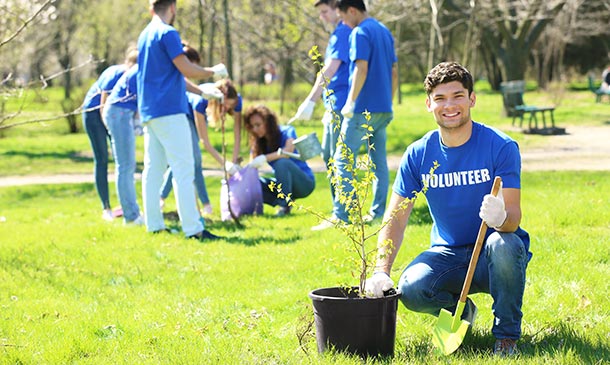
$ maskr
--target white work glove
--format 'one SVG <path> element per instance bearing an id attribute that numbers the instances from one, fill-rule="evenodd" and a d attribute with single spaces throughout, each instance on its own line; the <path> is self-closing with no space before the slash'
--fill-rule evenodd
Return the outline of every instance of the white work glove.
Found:
<path id="1" fill-rule="evenodd" d="M 248 164 L 251 166 L 255 168 L 259 168 L 264 165 L 267 161 L 267 159 L 265 155 L 263 154 L 258 156 L 257 156 Z"/>
<path id="2" fill-rule="evenodd" d="M 346 118 L 350 119 L 353 117 L 355 104 L 354 101 L 350 100 L 346 100 L 346 102 L 344 106 L 341 110 L 341 114 Z"/>
<path id="3" fill-rule="evenodd" d="M 482 202 L 480 209 L 479 215 L 481 219 L 485 221 L 488 226 L 494 228 L 498 228 L 503 225 L 507 217 L 507 214 L 505 209 L 505 205 L 502 193 L 502 183 L 499 190 L 497 197 L 490 194 L 485 195 Z"/>
<path id="4" fill-rule="evenodd" d="M 214 73 L 214 76 L 220 78 L 227 78 L 228 76 L 228 72 L 226 67 L 222 62 L 211 67 L 211 69 Z"/>
<path id="5" fill-rule="evenodd" d="M 387 273 L 383 272 L 375 272 L 371 278 L 366 279 L 365 286 L 365 296 L 372 298 L 379 298 L 384 297 L 384 292 L 388 291 L 394 287 L 394 283 Z"/>
<path id="6" fill-rule="evenodd" d="M 214 83 L 204 83 L 199 85 L 199 88 L 202 92 L 202 97 L 207 100 L 214 99 L 218 99 L 222 101 L 224 95 L 221 90 L 216 87 Z"/>
<path id="7" fill-rule="evenodd" d="M 312 116 L 315 104 L 312 100 L 308 99 L 301 103 L 301 104 L 297 110 L 293 118 L 295 120 L 310 120 Z"/>
<path id="8" fill-rule="evenodd" d="M 230 161 L 226 161 L 225 166 L 225 168 L 228 174 L 232 176 L 233 175 L 240 170 L 240 166 L 238 164 L 234 164 L 234 163 Z"/>

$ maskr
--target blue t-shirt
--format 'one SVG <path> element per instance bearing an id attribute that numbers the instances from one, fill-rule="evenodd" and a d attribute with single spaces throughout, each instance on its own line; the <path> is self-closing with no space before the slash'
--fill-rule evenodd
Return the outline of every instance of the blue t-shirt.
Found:
<path id="1" fill-rule="evenodd" d="M 332 59 L 336 59 L 342 61 L 336 72 L 330 80 L 327 87 L 332 92 L 329 96 L 323 91 L 323 97 L 325 108 L 330 111 L 333 106 L 335 111 L 340 111 L 344 106 L 349 90 L 349 37 L 352 30 L 341 21 L 340 21 L 330 38 L 325 53 L 325 63 L 329 63 Z"/>
<path id="2" fill-rule="evenodd" d="M 394 49 L 394 40 L 389 30 L 381 23 L 375 19 L 368 17 L 352 30 L 350 37 L 350 86 L 352 82 L 353 74 L 356 65 L 355 61 L 360 59 L 368 61 L 368 74 L 361 90 L 355 102 L 354 113 L 361 113 L 367 110 L 373 113 L 381 113 L 392 112 L 392 65 L 398 61 Z"/>
<path id="3" fill-rule="evenodd" d="M 123 74 L 117 82 L 108 97 L 108 102 L 112 103 L 115 106 L 121 107 L 129 110 L 136 111 L 137 109 L 137 82 L 136 77 L 138 70 L 138 65 L 136 64 L 123 73 Z"/>
<path id="4" fill-rule="evenodd" d="M 281 138 L 280 146 L 285 146 L 287 139 L 296 139 L 297 137 L 295 129 L 293 126 L 280 126 Z M 290 157 L 290 160 L 296 164 L 299 168 L 301 170 L 306 174 L 314 181 L 314 176 L 312 171 L 305 161 L 304 161 Z M 273 168 L 277 160 L 276 160 L 268 162 Z M 274 151 L 268 150 L 264 152 L 266 153 L 276 152 Z M 295 147 L 294 153 L 298 153 L 298 151 Z"/>
<path id="5" fill-rule="evenodd" d="M 87 109 L 99 107 L 101 100 L 101 95 L 102 91 L 111 92 L 115 85 L 127 68 L 125 64 L 115 65 L 106 68 L 90 88 L 87 93 L 83 105 L 83 109 Z"/>
<path id="6" fill-rule="evenodd" d="M 206 100 L 199 95 L 194 93 L 190 92 L 187 91 L 186 93 L 188 105 L 187 112 L 187 117 L 190 121 L 194 122 L 195 118 L 194 117 L 194 110 L 198 111 L 203 114 L 205 115 L 205 108 L 207 108 L 207 100 Z M 202 104 L 203 102 L 201 101 L 205 101 L 205 105 L 204 110 L 203 112 L 197 109 L 198 105 Z"/>
<path id="7" fill-rule="evenodd" d="M 146 122 L 154 118 L 176 114 L 186 114 L 188 110 L 186 94 L 186 83 L 183 76 L 173 63 L 174 59 L 183 53 L 181 40 L 178 31 L 170 25 L 164 23 L 156 16 L 141 33 L 138 40 L 138 58 L 139 70 L 137 74 L 138 108 L 142 122 Z"/>
<path id="8" fill-rule="evenodd" d="M 499 130 L 473 121 L 472 135 L 466 143 L 457 147 L 447 147 L 442 144 L 439 130 L 431 131 L 408 147 L 402 158 L 393 188 L 394 193 L 406 198 L 414 197 L 414 192 L 422 190 L 424 181 L 428 182 L 428 189 L 425 195 L 433 222 L 431 233 L 431 245 L 461 246 L 474 244 L 480 225 L 479 210 L 484 196 L 490 193 L 494 178 L 499 175 L 502 179 L 504 188 L 520 188 L 521 159 L 517 143 Z M 529 235 L 520 228 L 515 233 L 519 235 L 529 251 Z M 430 171 L 436 160 L 439 165 L 431 178 Z M 494 230 L 488 229 L 487 236 Z"/>

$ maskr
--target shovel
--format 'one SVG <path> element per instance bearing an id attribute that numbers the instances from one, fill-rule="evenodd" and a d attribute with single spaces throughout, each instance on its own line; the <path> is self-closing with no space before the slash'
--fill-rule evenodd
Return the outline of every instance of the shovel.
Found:
<path id="1" fill-rule="evenodd" d="M 487 228 L 486 222 L 482 220 L 463 286 L 457 306 L 454 314 L 445 309 L 441 309 L 438 318 L 437 324 L 433 332 L 432 342 L 439 352 L 445 355 L 449 355 L 459 348 L 470 325 L 468 321 L 460 319 L 465 307 L 467 297 L 483 243 L 486 234 Z M 496 177 L 493 184 L 491 194 L 495 196 L 497 195 L 501 185 L 501 177 Z"/>

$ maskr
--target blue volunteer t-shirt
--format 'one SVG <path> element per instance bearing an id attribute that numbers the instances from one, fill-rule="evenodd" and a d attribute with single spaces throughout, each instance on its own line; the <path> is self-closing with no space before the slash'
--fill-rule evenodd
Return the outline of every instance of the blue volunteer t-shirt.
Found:
<path id="1" fill-rule="evenodd" d="M 186 114 L 188 110 L 186 94 L 186 84 L 183 76 L 173 63 L 174 59 L 183 53 L 181 40 L 178 31 L 170 25 L 163 23 L 160 19 L 155 17 L 141 33 L 138 40 L 138 63 L 140 68 L 137 77 L 137 88 L 139 92 L 138 107 L 142 122 L 146 122 L 154 118 L 176 114 Z"/>
<path id="2" fill-rule="evenodd" d="M 368 73 L 362 89 L 355 102 L 354 113 L 361 113 L 367 110 L 373 113 L 383 113 L 392 112 L 392 65 L 398 61 L 394 49 L 394 40 L 389 30 L 381 23 L 375 19 L 368 17 L 352 30 L 350 37 L 350 86 L 352 81 L 356 60 L 366 60 L 368 64 Z"/>
<path id="3" fill-rule="evenodd" d="M 98 107 L 101 101 L 101 95 L 102 91 L 111 92 L 115 85 L 127 68 L 125 64 L 115 65 L 106 68 L 90 88 L 87 93 L 83 105 L 83 109 L 88 109 Z"/>
<path id="4" fill-rule="evenodd" d="M 494 178 L 500 175 L 504 188 L 520 188 L 520 178 L 521 160 L 517 143 L 499 130 L 473 121 L 472 135 L 466 143 L 457 147 L 447 147 L 442 144 L 439 130 L 431 131 L 408 147 L 402 158 L 393 187 L 395 193 L 406 198 L 414 197 L 414 192 L 423 190 L 423 182 L 427 182 L 428 190 L 425 195 L 432 218 L 431 246 L 456 246 L 471 245 L 475 242 L 481 222 L 479 215 L 480 206 L 485 195 L 490 193 Z M 520 228 L 515 233 L 519 235 L 529 251 L 529 235 Z M 436 160 L 440 164 L 431 177 L 430 170 Z M 488 229 L 487 237 L 494 231 Z"/>
<path id="5" fill-rule="evenodd" d="M 203 102 L 201 101 L 205 101 L 204 113 L 200 111 L 200 112 L 205 115 L 205 107 L 207 107 L 207 100 L 203 99 L 201 96 L 191 92 L 186 91 L 188 106 L 187 114 L 187 118 L 191 121 L 194 122 L 195 118 L 194 117 L 194 111 L 198 111 L 197 106 Z"/>
<path id="6" fill-rule="evenodd" d="M 208 104 L 208 100 L 207 100 L 201 96 L 194 105 L 193 109 L 197 112 L 198 112 L 206 116 L 206 123 L 207 121 L 207 115 L 206 111 Z"/>
<path id="7" fill-rule="evenodd" d="M 340 60 L 341 64 L 329 82 L 327 88 L 333 92 L 329 95 L 323 92 L 324 105 L 327 111 L 334 107 L 334 111 L 340 111 L 344 106 L 349 90 L 349 66 L 350 62 L 349 57 L 349 37 L 352 30 L 341 21 L 331 35 L 325 54 L 325 63 L 335 59 Z"/>
<path id="8" fill-rule="evenodd" d="M 293 126 L 280 126 L 281 138 L 280 146 L 285 146 L 287 139 L 296 139 L 297 137 L 295 129 Z M 305 161 L 304 161 L 290 157 L 290 160 L 296 164 L 299 168 L 301 170 L 306 174 L 314 181 L 314 176 L 312 171 Z M 268 162 L 273 168 L 277 160 L 276 160 Z M 268 150 L 264 153 L 270 153 L 275 151 Z M 294 153 L 298 153 L 298 151 L 295 147 Z"/>
<path id="9" fill-rule="evenodd" d="M 138 65 L 136 64 L 123 73 L 123 74 L 114 87 L 108 97 L 108 101 L 114 105 L 120 107 L 130 110 L 135 111 L 137 110 L 137 79 Z"/>

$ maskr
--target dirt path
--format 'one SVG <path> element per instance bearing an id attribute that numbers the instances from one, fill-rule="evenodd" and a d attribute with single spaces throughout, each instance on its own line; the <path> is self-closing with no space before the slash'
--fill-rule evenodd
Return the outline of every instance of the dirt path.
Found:
<path id="1" fill-rule="evenodd" d="M 610 171 L 610 126 L 596 127 L 572 127 L 566 128 L 566 135 L 545 136 L 545 144 L 539 147 L 533 147 L 524 149 L 522 155 L 522 166 L 523 171 L 550 170 L 583 170 Z"/>
<path id="2" fill-rule="evenodd" d="M 581 127 L 571 126 L 566 128 L 566 134 L 562 135 L 544 136 L 544 144 L 533 147 L 522 147 L 522 171 L 581 170 L 610 171 L 610 126 L 596 127 Z M 0 177 L 0 187 L 36 184 L 83 183 L 93 183 L 93 174 L 62 174 L 60 175 L 46 175 L 8 176 Z M 322 159 L 316 158 L 310 161 L 313 170 L 317 172 L 326 171 Z M 400 156 L 388 156 L 388 162 L 389 168 L 395 170 L 399 166 Z M 205 169 L 204 176 L 222 176 L 222 170 Z M 115 181 L 114 174 L 109 174 L 109 181 Z M 141 179 L 140 174 L 136 174 L 136 179 Z"/>

